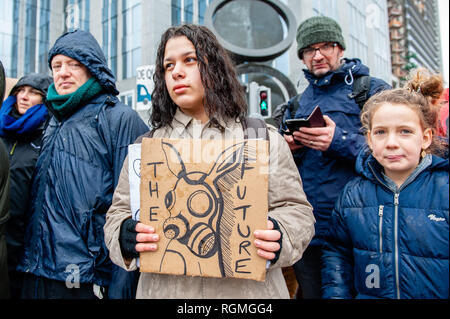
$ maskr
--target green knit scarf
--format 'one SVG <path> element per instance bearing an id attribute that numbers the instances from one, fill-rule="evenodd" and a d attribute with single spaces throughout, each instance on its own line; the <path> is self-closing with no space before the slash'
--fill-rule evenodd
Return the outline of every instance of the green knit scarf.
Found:
<path id="1" fill-rule="evenodd" d="M 69 94 L 63 95 L 59 95 L 56 90 L 53 82 L 48 89 L 47 98 L 56 114 L 60 118 L 65 118 L 70 116 L 87 102 L 102 91 L 102 87 L 98 81 L 93 77 L 92 77 L 74 92 Z"/>

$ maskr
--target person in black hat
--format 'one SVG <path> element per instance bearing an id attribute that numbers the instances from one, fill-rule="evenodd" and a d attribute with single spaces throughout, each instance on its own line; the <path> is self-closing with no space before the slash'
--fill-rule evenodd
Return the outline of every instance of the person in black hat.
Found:
<path id="1" fill-rule="evenodd" d="M 44 103 L 48 87 L 52 82 L 52 78 L 48 75 L 33 73 L 22 77 L 12 89 L 8 97 L 3 103 L 0 109 L 0 137 L 6 146 L 9 155 L 10 169 L 10 217 L 6 229 L 6 236 L 8 256 L 8 268 L 10 284 L 11 298 L 15 299 L 20 297 L 22 285 L 22 274 L 15 270 L 18 264 L 23 248 L 23 244 L 31 184 L 31 180 L 42 143 L 42 133 L 48 120 L 49 115 Z"/>
<path id="2" fill-rule="evenodd" d="M 354 168 L 356 158 L 359 151 L 365 142 L 364 137 L 360 131 L 361 123 L 359 118 L 360 107 L 352 95 L 356 79 L 364 76 L 370 80 L 370 89 L 367 89 L 367 98 L 380 91 L 391 87 L 382 80 L 369 76 L 369 69 L 358 59 L 343 58 L 346 47 L 341 28 L 337 22 L 330 18 L 322 16 L 316 16 L 306 20 L 299 25 L 297 32 L 297 55 L 306 67 L 304 73 L 309 85 L 303 93 L 300 99 L 292 99 L 287 110 L 297 109 L 294 115 L 287 111 L 284 118 L 306 118 L 318 104 L 324 116 L 326 127 L 314 128 L 302 128 L 291 135 L 284 135 L 294 156 L 308 200 L 313 206 L 316 220 L 314 237 L 300 260 L 294 266 L 299 288 L 297 296 L 305 298 L 321 298 L 321 246 L 327 231 L 329 218 L 336 200 L 344 185 L 356 174 Z"/>

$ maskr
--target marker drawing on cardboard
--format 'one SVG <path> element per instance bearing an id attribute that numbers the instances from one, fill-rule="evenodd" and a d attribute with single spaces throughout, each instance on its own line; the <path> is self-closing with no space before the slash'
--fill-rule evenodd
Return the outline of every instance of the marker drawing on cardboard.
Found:
<path id="1" fill-rule="evenodd" d="M 128 172 L 130 188 L 130 206 L 133 220 L 140 220 L 139 214 L 140 210 L 140 173 L 141 151 L 141 144 L 132 144 L 128 146 Z"/>
<path id="2" fill-rule="evenodd" d="M 212 140 L 164 139 L 144 139 L 142 144 L 141 165 L 141 221 L 154 226 L 161 239 L 158 251 L 141 254 L 141 271 L 194 276 L 223 277 L 233 277 L 264 280 L 265 272 L 265 260 L 256 255 L 253 233 L 254 229 L 265 229 L 267 218 L 267 192 L 268 176 L 264 166 L 269 164 L 258 162 L 258 154 L 268 153 L 266 141 L 242 141 L 225 143 Z M 192 159 L 197 155 L 197 160 Z"/>

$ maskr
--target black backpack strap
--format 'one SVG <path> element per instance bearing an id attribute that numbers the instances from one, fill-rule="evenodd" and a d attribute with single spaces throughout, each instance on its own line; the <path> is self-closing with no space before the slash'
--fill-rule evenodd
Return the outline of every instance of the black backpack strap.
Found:
<path id="1" fill-rule="evenodd" d="M 299 102 L 302 96 L 302 93 L 298 93 L 293 99 L 291 99 L 292 102 L 288 105 L 290 106 L 289 108 L 291 116 L 292 119 L 294 117 L 296 112 L 299 107 Z"/>
<path id="2" fill-rule="evenodd" d="M 255 118 L 246 117 L 241 119 L 242 127 L 243 125 L 244 135 L 244 139 L 256 139 L 261 138 L 265 140 L 269 141 L 269 134 L 267 126 L 265 121 L 261 119 Z"/>
<path id="3" fill-rule="evenodd" d="M 358 77 L 354 80 L 353 87 L 353 92 L 348 96 L 351 98 L 355 99 L 355 101 L 359 106 L 361 110 L 368 99 L 369 97 L 370 87 L 371 77 L 367 75 L 359 77 Z"/>
<path id="4" fill-rule="evenodd" d="M 277 106 L 274 111 L 272 115 L 272 119 L 273 119 L 276 125 L 275 125 L 278 129 L 282 128 L 283 122 L 284 124 L 286 114 L 286 110 L 289 109 L 289 112 L 290 118 L 293 118 L 299 106 L 299 101 L 302 95 L 302 93 L 300 93 L 289 100 Z"/>

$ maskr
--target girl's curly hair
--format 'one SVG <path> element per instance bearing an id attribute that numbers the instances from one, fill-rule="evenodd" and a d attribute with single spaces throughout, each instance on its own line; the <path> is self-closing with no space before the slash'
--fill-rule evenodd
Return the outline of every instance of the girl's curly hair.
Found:
<path id="1" fill-rule="evenodd" d="M 206 113 L 210 120 L 217 123 L 218 118 L 224 120 L 241 118 L 247 114 L 247 107 L 244 90 L 238 79 L 235 67 L 227 51 L 222 47 L 213 33 L 207 27 L 190 24 L 186 25 L 175 26 L 166 30 L 161 39 L 157 52 L 155 71 L 153 78 L 155 85 L 152 95 L 152 110 L 150 118 L 150 123 L 153 128 L 158 128 L 170 125 L 172 121 L 178 106 L 172 100 L 167 90 L 165 81 L 164 56 L 166 44 L 169 39 L 184 36 L 188 38 L 195 47 L 201 79 L 205 92 L 204 101 L 204 105 Z"/>

